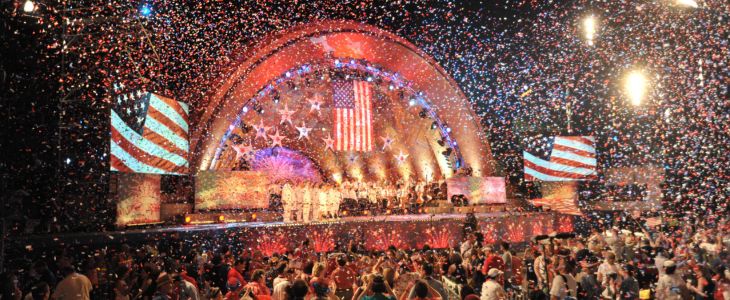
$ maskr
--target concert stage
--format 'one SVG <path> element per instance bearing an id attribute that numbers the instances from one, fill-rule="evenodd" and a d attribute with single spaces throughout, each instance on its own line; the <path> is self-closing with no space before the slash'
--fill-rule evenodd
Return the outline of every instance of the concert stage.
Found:
<path id="1" fill-rule="evenodd" d="M 348 217 L 333 221 L 304 224 L 286 224 L 282 222 L 255 222 L 176 226 L 101 233 L 86 233 L 34 236 L 16 240 L 17 246 L 32 245 L 36 249 L 60 248 L 68 244 L 82 244 L 94 248 L 123 243 L 134 245 L 157 240 L 163 244 L 176 240 L 190 244 L 204 244 L 208 241 L 218 239 L 228 239 L 231 245 L 236 245 L 269 255 L 295 249 L 307 238 L 314 250 L 318 252 L 333 251 L 337 245 L 346 245 L 351 241 L 358 243 L 366 250 L 382 251 L 391 245 L 405 249 L 422 248 L 427 245 L 432 248 L 447 248 L 458 244 L 463 238 L 462 230 L 466 214 L 445 214 L 433 215 L 423 214 L 421 215 L 396 215 L 363 217 Z M 550 212 L 520 213 L 509 212 L 477 213 L 478 226 L 487 244 L 503 240 L 515 243 L 527 241 L 533 236 L 555 232 L 572 232 L 574 217 Z"/>

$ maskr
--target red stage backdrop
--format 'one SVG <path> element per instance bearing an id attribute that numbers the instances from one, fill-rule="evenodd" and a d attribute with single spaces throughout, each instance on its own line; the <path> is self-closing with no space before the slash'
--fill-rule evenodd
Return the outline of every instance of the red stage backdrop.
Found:
<path id="1" fill-rule="evenodd" d="M 447 187 L 449 200 L 454 195 L 463 195 L 468 198 L 470 204 L 481 204 L 506 203 L 506 188 L 504 178 L 500 177 L 453 177 L 447 180 Z"/>
<path id="2" fill-rule="evenodd" d="M 260 172 L 248 171 L 233 171 L 229 172 L 219 171 L 201 171 L 196 176 L 195 184 L 196 188 L 195 197 L 195 210 L 217 210 L 234 209 L 257 208 L 267 208 L 269 199 L 268 186 L 269 183 L 266 175 Z"/>
<path id="3" fill-rule="evenodd" d="M 319 223 L 304 225 L 286 225 L 251 227 L 231 229 L 219 234 L 234 239 L 243 246 L 267 255 L 275 253 L 283 253 L 301 246 L 301 241 L 309 239 L 313 250 L 317 252 L 333 251 L 338 246 L 346 245 L 351 241 L 361 245 L 365 250 L 383 251 L 392 245 L 401 249 L 423 248 L 426 244 L 432 248 L 442 249 L 456 246 L 463 238 L 464 218 L 411 221 L 385 221 L 381 219 L 370 221 Z M 480 218 L 478 222 L 479 231 L 484 235 L 484 241 L 489 244 L 504 241 L 515 243 L 528 241 L 534 236 L 560 232 L 571 232 L 573 228 L 573 217 L 554 213 L 527 213 Z"/>
<path id="4" fill-rule="evenodd" d="M 148 174 L 119 173 L 118 188 L 117 217 L 116 226 L 124 226 L 134 224 L 139 224 L 160 222 L 160 204 L 161 200 L 160 185 L 160 175 Z"/>

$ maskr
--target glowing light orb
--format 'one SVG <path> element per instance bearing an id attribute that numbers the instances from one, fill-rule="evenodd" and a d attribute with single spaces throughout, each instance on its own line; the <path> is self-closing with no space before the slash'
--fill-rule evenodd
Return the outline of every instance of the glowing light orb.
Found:
<path id="1" fill-rule="evenodd" d="M 595 36 L 596 32 L 596 19 L 592 14 L 584 19 L 583 24 L 585 37 L 589 45 L 593 45 L 594 43 Z"/>
<path id="2" fill-rule="evenodd" d="M 632 104 L 636 106 L 641 105 L 646 94 L 648 83 L 646 76 L 640 71 L 633 71 L 628 74 L 625 80 L 625 86 L 624 84 L 625 91 L 630 100 Z"/>
<path id="3" fill-rule="evenodd" d="M 23 11 L 27 13 L 30 13 L 34 11 L 35 9 L 35 4 L 33 1 L 29 0 L 25 2 L 23 6 Z"/>

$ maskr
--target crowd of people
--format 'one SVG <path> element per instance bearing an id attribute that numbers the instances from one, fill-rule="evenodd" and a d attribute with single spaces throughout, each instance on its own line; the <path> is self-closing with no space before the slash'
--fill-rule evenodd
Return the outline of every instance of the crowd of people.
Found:
<path id="1" fill-rule="evenodd" d="M 403 182 L 382 184 L 347 181 L 340 185 L 310 183 L 294 184 L 288 182 L 282 185 L 274 185 L 270 193 L 279 197 L 283 211 L 284 222 L 307 222 L 341 217 L 347 215 L 377 214 L 386 212 L 395 214 L 404 213 L 419 213 L 424 205 L 440 200 L 446 200 L 446 183 L 442 181 L 432 183 L 420 182 Z"/>
<path id="2" fill-rule="evenodd" d="M 616 222 L 581 234 L 563 234 L 534 237 L 526 243 L 483 243 L 480 228 L 465 226 L 462 242 L 445 249 L 431 249 L 427 244 L 421 249 L 398 249 L 392 246 L 383 252 L 364 251 L 357 243 L 340 244 L 332 253 L 316 253 L 307 241 L 297 243 L 298 247 L 267 256 L 231 241 L 231 234 L 190 240 L 176 240 L 174 235 L 159 241 L 145 241 L 138 245 L 114 244 L 96 249 L 82 247 L 39 251 L 14 258 L 14 270 L 3 273 L 0 299 L 271 299 L 344 299 L 348 300 L 397 299 L 483 299 L 730 299 L 730 224 L 726 217 L 712 223 L 704 220 L 682 223 L 662 230 Z"/>

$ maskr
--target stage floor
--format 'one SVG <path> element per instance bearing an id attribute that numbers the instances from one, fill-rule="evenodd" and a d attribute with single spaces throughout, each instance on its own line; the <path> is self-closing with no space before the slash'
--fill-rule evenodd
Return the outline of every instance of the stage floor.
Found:
<path id="1" fill-rule="evenodd" d="M 458 244 L 463 238 L 463 227 L 466 214 L 430 214 L 404 215 L 366 216 L 347 217 L 328 221 L 307 223 L 261 222 L 251 222 L 164 226 L 154 228 L 90 233 L 69 233 L 25 236 L 11 239 L 11 243 L 19 247 L 31 246 L 35 248 L 62 247 L 67 244 L 84 245 L 91 247 L 122 243 L 134 244 L 144 242 L 174 239 L 194 243 L 202 239 L 227 239 L 234 243 L 258 250 L 266 254 L 294 249 L 304 240 L 310 240 L 315 250 L 322 252 L 331 251 L 339 244 L 352 240 L 363 245 L 365 249 L 379 251 L 393 245 L 400 248 L 421 248 L 427 245 L 432 248 L 445 248 Z M 494 212 L 490 213 L 476 213 L 479 231 L 483 234 L 486 242 L 506 241 L 518 243 L 529 240 L 532 236 L 557 232 L 571 232 L 573 228 L 573 217 L 552 212 L 519 213 L 509 212 Z"/>

